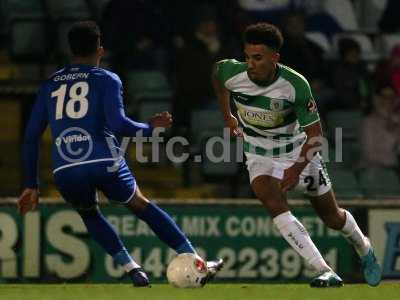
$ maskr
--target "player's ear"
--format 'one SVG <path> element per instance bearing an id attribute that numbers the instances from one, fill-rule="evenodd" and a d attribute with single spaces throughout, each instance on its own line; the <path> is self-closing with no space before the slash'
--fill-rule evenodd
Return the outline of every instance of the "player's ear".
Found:
<path id="1" fill-rule="evenodd" d="M 274 60 L 274 62 L 277 62 L 275 63 L 279 62 L 280 58 L 280 54 L 278 52 L 274 52 L 273 56 Z"/>
<path id="2" fill-rule="evenodd" d="M 105 51 L 103 47 L 101 46 L 97 48 L 97 53 L 99 57 L 105 56 L 104 55 Z"/>

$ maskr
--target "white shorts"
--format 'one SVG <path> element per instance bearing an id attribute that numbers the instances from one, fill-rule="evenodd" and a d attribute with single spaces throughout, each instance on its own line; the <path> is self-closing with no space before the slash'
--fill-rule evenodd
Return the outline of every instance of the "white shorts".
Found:
<path id="1" fill-rule="evenodd" d="M 257 176 L 266 175 L 274 177 L 278 179 L 283 179 L 284 171 L 295 163 L 301 151 L 295 151 L 289 156 L 287 156 L 278 158 L 265 156 L 249 153 L 245 153 L 247 158 L 247 168 L 249 173 L 250 181 L 251 183 Z M 299 183 L 295 188 L 295 190 L 302 192 L 310 196 L 319 196 L 324 194 L 330 190 L 332 186 L 322 158 L 320 154 L 316 154 L 300 175 Z"/>

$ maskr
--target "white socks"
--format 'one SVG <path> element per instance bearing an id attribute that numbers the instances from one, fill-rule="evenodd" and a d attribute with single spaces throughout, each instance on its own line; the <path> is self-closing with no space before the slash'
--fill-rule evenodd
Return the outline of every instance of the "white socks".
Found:
<path id="1" fill-rule="evenodd" d="M 354 247 L 359 256 L 363 256 L 367 254 L 371 246 L 369 240 L 364 236 L 351 213 L 346 210 L 344 210 L 344 211 L 346 215 L 346 219 L 344 227 L 341 230 L 341 232 L 344 236 Z"/>
<path id="2" fill-rule="evenodd" d="M 123 266 L 125 271 L 128 273 L 129 272 L 133 269 L 140 268 L 140 264 L 139 266 L 134 260 L 131 260 L 131 261 Z"/>
<path id="3" fill-rule="evenodd" d="M 304 226 L 289 211 L 279 215 L 272 220 L 281 234 L 292 247 L 297 252 L 312 266 L 318 271 L 321 272 L 331 270 L 314 244 Z M 363 235 L 354 218 L 347 210 L 345 210 L 346 218 L 345 224 L 341 231 L 344 236 L 354 247 L 359 256 L 363 256 L 367 254 L 371 246 L 369 240 Z"/>
<path id="4" fill-rule="evenodd" d="M 282 235 L 291 246 L 312 266 L 319 272 L 327 271 L 331 269 L 327 264 L 318 250 L 311 239 L 307 231 L 301 223 L 292 215 L 290 211 L 288 211 L 279 215 L 272 220 Z"/>

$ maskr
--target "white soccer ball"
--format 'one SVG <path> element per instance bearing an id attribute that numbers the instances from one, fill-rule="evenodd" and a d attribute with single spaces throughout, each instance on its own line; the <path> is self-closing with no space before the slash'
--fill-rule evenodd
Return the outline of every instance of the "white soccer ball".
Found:
<path id="1" fill-rule="evenodd" d="M 184 253 L 178 255 L 172 260 L 168 266 L 167 271 L 167 278 L 170 284 L 178 288 L 197 288 L 202 287 L 205 283 L 207 277 L 208 271 L 206 263 L 202 258 L 195 254 L 188 253 Z"/>

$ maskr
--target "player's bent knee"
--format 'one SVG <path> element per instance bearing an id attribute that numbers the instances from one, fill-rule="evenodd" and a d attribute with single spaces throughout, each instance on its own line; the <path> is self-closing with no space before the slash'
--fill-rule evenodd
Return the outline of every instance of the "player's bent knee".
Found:
<path id="1" fill-rule="evenodd" d="M 344 223 L 342 219 L 339 214 L 335 213 L 331 213 L 333 214 L 328 214 L 321 216 L 321 218 L 326 226 L 332 229 L 337 230 L 341 230 L 343 227 Z"/>
<path id="2" fill-rule="evenodd" d="M 289 210 L 289 208 L 285 200 L 280 198 L 269 197 L 263 199 L 259 198 L 259 199 L 272 217 L 275 217 Z"/>
<path id="3" fill-rule="evenodd" d="M 136 193 L 126 205 L 134 214 L 139 214 L 146 209 L 147 205 L 151 202 L 140 192 L 139 188 L 137 188 Z"/>
<path id="4" fill-rule="evenodd" d="M 274 217 L 289 210 L 288 205 L 286 199 L 284 195 L 281 191 L 279 184 L 280 180 L 270 176 L 259 176 L 254 179 L 251 184 L 254 192 L 257 197 L 262 203 L 264 207 L 268 210 L 272 217 Z"/>
<path id="5" fill-rule="evenodd" d="M 263 202 L 264 207 L 265 207 L 271 216 L 273 218 L 279 215 L 288 211 L 290 211 L 289 210 L 288 206 L 284 203 L 276 202 Z"/>
<path id="6" fill-rule="evenodd" d="M 99 209 L 98 205 L 96 205 L 89 208 L 76 208 L 76 210 L 81 217 L 83 218 L 88 217 L 92 217 L 98 215 L 99 211 Z"/>

